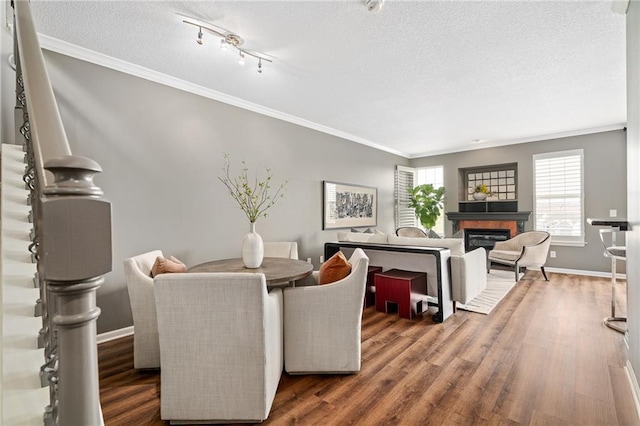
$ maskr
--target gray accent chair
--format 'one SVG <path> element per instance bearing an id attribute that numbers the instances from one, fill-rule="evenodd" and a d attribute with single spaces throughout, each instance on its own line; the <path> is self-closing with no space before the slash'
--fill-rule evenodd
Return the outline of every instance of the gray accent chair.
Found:
<path id="1" fill-rule="evenodd" d="M 396 230 L 396 235 L 400 237 L 425 238 L 443 238 L 431 229 L 429 229 L 427 233 L 421 229 L 416 227 L 401 227 Z"/>
<path id="2" fill-rule="evenodd" d="M 160 368 L 160 353 L 158 339 L 156 308 L 154 293 L 154 282 L 150 275 L 154 262 L 158 256 L 163 256 L 162 251 L 156 250 L 132 257 L 124 260 L 124 269 L 134 326 L 134 368 L 139 369 Z"/>
<path id="3" fill-rule="evenodd" d="M 282 290 L 277 288 L 267 292 L 266 282 L 263 274 L 247 273 L 175 273 L 158 275 L 155 280 L 155 294 L 157 307 L 161 360 L 161 418 L 176 423 L 217 423 L 262 422 L 269 415 L 282 372 L 283 364 L 283 305 Z"/>
<path id="4" fill-rule="evenodd" d="M 400 237 L 423 238 L 428 238 L 428 236 L 422 229 L 415 227 L 401 227 L 396 230 L 396 235 Z"/>
<path id="5" fill-rule="evenodd" d="M 284 332 L 285 370 L 291 374 L 310 374 L 355 373 L 361 369 L 361 326 L 366 280 L 368 271 L 369 259 L 361 248 L 354 250 L 349 260 L 352 266 L 351 273 L 343 279 L 329 284 L 284 289 Z M 317 278 L 317 271 L 312 275 Z"/>
<path id="6" fill-rule="evenodd" d="M 521 233 L 506 241 L 498 241 L 488 255 L 487 270 L 489 273 L 492 263 L 502 264 L 514 267 L 515 273 L 515 281 L 519 280 L 520 269 L 526 267 L 539 267 L 546 281 L 548 279 L 544 268 L 547 258 L 551 242 L 550 233 L 543 231 L 531 231 Z"/>

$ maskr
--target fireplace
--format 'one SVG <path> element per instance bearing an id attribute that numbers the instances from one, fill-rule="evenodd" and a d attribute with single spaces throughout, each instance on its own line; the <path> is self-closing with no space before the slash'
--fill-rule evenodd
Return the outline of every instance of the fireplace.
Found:
<path id="1" fill-rule="evenodd" d="M 510 235 L 514 236 L 525 231 L 525 224 L 531 215 L 531 211 L 522 211 L 520 212 L 447 212 L 446 216 L 452 223 L 452 229 L 453 235 L 466 229 L 506 229 L 510 230 Z"/>
<path id="2" fill-rule="evenodd" d="M 465 251 L 468 252 L 480 247 L 484 247 L 488 251 L 492 249 L 497 241 L 505 241 L 511 238 L 511 233 L 510 229 L 480 228 L 465 228 L 464 233 Z"/>

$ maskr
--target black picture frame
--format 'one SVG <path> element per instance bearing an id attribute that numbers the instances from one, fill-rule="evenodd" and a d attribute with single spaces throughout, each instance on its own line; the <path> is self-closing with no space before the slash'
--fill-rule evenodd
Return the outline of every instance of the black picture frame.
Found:
<path id="1" fill-rule="evenodd" d="M 377 224 L 377 188 L 369 186 L 360 185 L 328 181 L 323 181 L 323 230 L 337 229 L 357 227 L 375 227 Z"/>

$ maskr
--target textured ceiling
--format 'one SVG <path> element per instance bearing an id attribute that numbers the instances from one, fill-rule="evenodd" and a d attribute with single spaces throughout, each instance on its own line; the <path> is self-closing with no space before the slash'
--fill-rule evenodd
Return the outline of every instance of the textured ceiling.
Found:
<path id="1" fill-rule="evenodd" d="M 413 157 L 535 140 L 555 135 L 576 134 L 619 127 L 626 123 L 625 72 L 625 16 L 611 12 L 611 1 L 415 1 L 387 0 L 379 14 L 368 12 L 363 1 L 144 1 L 31 1 L 39 33 L 180 79 L 263 107 L 301 123 L 409 157 Z M 235 54 L 219 50 L 219 41 L 205 34 L 205 45 L 195 44 L 197 29 L 182 23 L 178 12 L 233 31 L 244 38 L 246 48 L 274 55 L 277 59 L 258 75 L 255 62 L 250 57 L 244 67 L 238 66 Z"/>

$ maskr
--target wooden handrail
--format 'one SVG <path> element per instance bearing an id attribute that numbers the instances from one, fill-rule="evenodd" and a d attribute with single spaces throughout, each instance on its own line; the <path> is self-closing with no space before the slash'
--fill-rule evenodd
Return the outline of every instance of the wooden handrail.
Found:
<path id="1" fill-rule="evenodd" d="M 16 38 L 19 51 L 19 59 L 29 113 L 30 133 L 33 144 L 36 169 L 43 187 L 51 184 L 51 175 L 44 171 L 44 162 L 48 159 L 72 154 L 63 125 L 55 97 L 45 65 L 40 45 L 37 36 L 28 0 L 15 0 L 13 3 L 14 9 Z"/>

